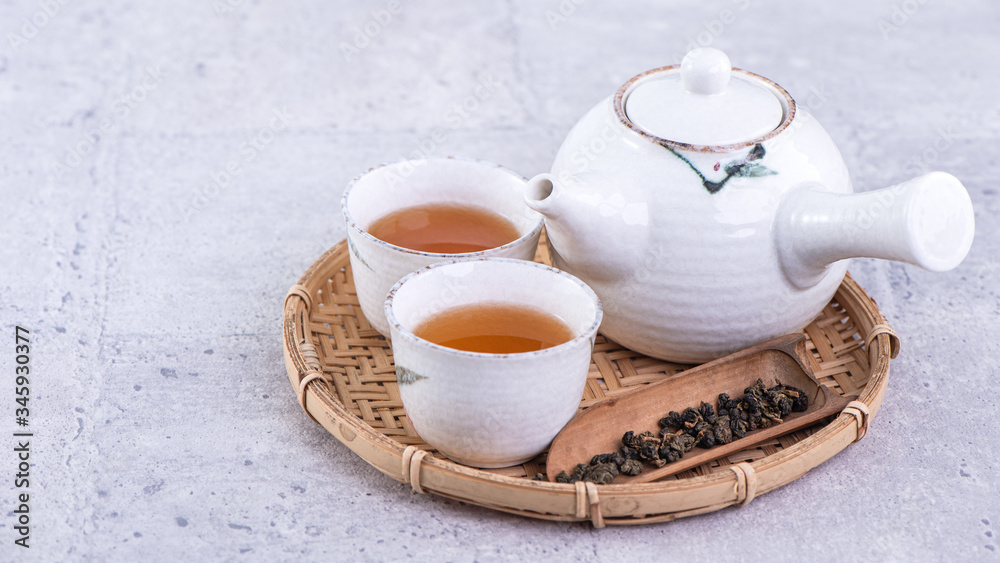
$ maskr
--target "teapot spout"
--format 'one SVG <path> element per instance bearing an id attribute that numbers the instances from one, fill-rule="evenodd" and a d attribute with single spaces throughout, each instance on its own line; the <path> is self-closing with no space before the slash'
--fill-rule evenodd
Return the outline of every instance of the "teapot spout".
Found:
<path id="1" fill-rule="evenodd" d="M 853 194 L 837 194 L 819 190 L 814 186 L 804 185 L 788 193 L 779 209 L 775 231 L 776 243 L 784 272 L 791 284 L 803 289 L 814 286 L 822 277 L 828 265 L 840 260 L 857 257 L 878 258 L 905 262 L 933 271 L 948 271 L 958 266 L 969 252 L 974 234 L 974 213 L 970 197 L 962 184 L 952 175 L 942 172 L 932 172 L 894 186 L 875 191 Z"/>
<path id="2" fill-rule="evenodd" d="M 527 206 L 544 216 L 547 236 L 554 264 L 591 283 L 616 280 L 633 270 L 637 261 L 643 257 L 648 233 L 648 211 L 644 203 L 626 201 L 620 196 L 607 196 L 600 193 L 602 187 L 606 188 L 610 182 L 608 178 L 598 173 L 588 172 L 572 175 L 558 176 L 546 173 L 536 175 L 527 182 L 524 199 Z M 620 248 L 614 241 L 631 241 L 627 248 Z"/>
<path id="3" fill-rule="evenodd" d="M 547 218 L 556 219 L 562 215 L 562 207 L 559 203 L 558 195 L 556 192 L 556 178 L 551 174 L 543 173 L 535 176 L 528 181 L 525 190 L 525 195 L 524 199 L 527 206 Z"/>

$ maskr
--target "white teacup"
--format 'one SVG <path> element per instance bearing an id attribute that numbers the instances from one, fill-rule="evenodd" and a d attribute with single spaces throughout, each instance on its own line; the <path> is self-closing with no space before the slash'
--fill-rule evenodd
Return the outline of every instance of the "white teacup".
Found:
<path id="1" fill-rule="evenodd" d="M 401 399 L 413 428 L 428 443 L 453 460 L 466 465 L 487 468 L 511 466 L 528 461 L 543 451 L 579 408 L 589 368 L 595 335 L 602 319 L 602 308 L 596 295 L 587 285 L 569 274 L 541 264 L 517 260 L 492 258 L 472 261 L 441 262 L 407 275 L 390 290 L 384 308 L 391 327 L 394 357 Z M 494 354 L 464 351 L 435 344 L 414 335 L 413 330 L 434 315 L 450 308 L 487 302 L 514 304 L 559 317 L 572 332 L 572 340 L 538 351 L 507 354 Z"/>
<path id="2" fill-rule="evenodd" d="M 342 208 L 347 224 L 347 240 L 355 286 L 362 311 L 373 327 L 385 336 L 389 336 L 389 327 L 383 312 L 384 299 L 389 289 L 406 274 L 433 263 L 456 258 L 468 259 L 493 256 L 530 260 L 534 256 L 543 224 L 541 215 L 524 205 L 525 178 L 499 165 L 478 160 L 447 157 L 397 162 L 374 168 L 351 182 L 342 198 Z M 510 221 L 518 231 L 519 238 L 501 246 L 475 253 L 449 254 L 417 251 L 397 246 L 375 238 L 367 230 L 375 221 L 396 210 L 432 203 L 461 204 L 489 209 Z"/>

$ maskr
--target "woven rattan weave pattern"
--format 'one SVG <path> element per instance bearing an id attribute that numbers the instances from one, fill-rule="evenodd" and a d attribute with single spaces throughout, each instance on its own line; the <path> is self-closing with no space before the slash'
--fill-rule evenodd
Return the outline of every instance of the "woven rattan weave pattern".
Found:
<path id="1" fill-rule="evenodd" d="M 520 466 L 495 470 L 472 469 L 447 460 L 422 441 L 409 424 L 399 396 L 390 345 L 362 316 L 355 296 L 347 249 L 343 241 L 320 258 L 290 291 L 285 303 L 285 355 L 288 374 L 307 413 L 372 465 L 422 492 L 432 492 L 497 509 L 542 518 L 561 520 L 590 520 L 597 525 L 662 521 L 748 502 L 754 496 L 791 481 L 861 437 L 881 402 L 888 376 L 888 361 L 898 350 L 898 343 L 878 309 L 849 276 L 819 317 L 805 329 L 812 370 L 820 381 L 841 394 L 862 393 L 857 404 L 834 419 L 706 464 L 653 484 L 591 487 L 538 482 L 530 479 L 544 470 L 544 454 Z M 661 379 L 689 367 L 648 358 L 598 336 L 581 408 Z M 537 260 L 547 261 L 544 241 Z"/>

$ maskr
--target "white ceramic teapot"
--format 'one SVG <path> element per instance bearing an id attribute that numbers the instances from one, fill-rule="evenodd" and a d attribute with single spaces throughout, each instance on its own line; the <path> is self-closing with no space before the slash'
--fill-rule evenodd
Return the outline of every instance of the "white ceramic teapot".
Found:
<path id="1" fill-rule="evenodd" d="M 604 335 L 646 355 L 682 362 L 702 362 L 806 326 L 831 299 L 847 270 L 848 257 L 872 257 L 902 261 L 939 272 L 955 268 L 969 252 L 974 232 L 974 214 L 968 193 L 956 178 L 936 171 L 889 188 L 855 195 L 842 157 L 825 130 L 778 85 L 752 73 L 733 68 L 724 52 L 708 48 L 691 51 L 680 65 L 655 69 L 634 77 L 585 115 L 568 134 L 549 173 L 536 176 L 527 184 L 526 204 L 543 214 L 556 265 L 590 284 L 604 303 Z"/>

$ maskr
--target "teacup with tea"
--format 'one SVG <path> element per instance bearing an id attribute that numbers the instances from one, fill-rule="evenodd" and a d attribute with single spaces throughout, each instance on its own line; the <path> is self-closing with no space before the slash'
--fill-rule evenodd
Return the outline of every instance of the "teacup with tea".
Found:
<path id="1" fill-rule="evenodd" d="M 342 208 L 347 224 L 347 238 L 353 275 L 361 309 L 373 328 L 388 337 L 390 333 L 383 310 L 386 293 L 404 275 L 430 264 L 451 259 L 470 259 L 493 256 L 530 260 L 534 256 L 542 226 L 542 216 L 524 205 L 525 178 L 501 166 L 478 160 L 442 157 L 398 162 L 374 168 L 353 181 L 343 195 Z"/>
<path id="2" fill-rule="evenodd" d="M 578 410 L 586 381 L 594 340 L 603 315 L 600 302 L 590 287 L 569 274 L 538 263 L 500 258 L 441 262 L 407 275 L 389 291 L 384 310 L 390 325 L 399 391 L 408 419 L 422 439 L 456 462 L 477 467 L 503 467 L 522 463 L 540 454 Z"/>

